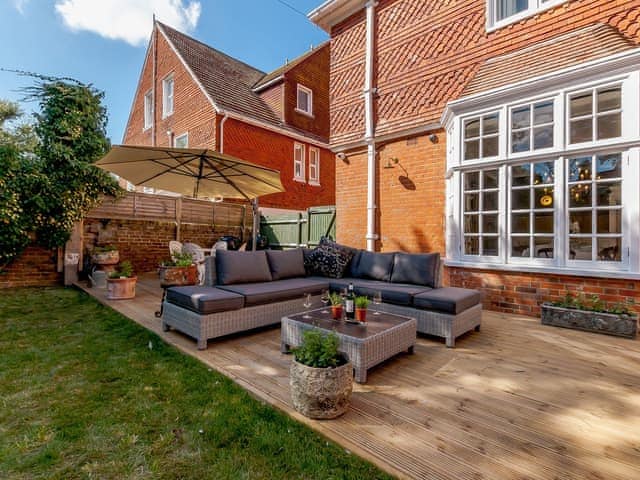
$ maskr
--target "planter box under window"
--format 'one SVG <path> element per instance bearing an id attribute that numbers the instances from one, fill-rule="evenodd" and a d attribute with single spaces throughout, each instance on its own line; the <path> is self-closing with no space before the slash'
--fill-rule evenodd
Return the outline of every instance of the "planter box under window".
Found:
<path id="1" fill-rule="evenodd" d="M 604 313 L 559 307 L 548 304 L 543 304 L 541 308 L 542 314 L 541 316 L 542 324 L 575 329 L 592 332 L 620 336 L 628 338 L 634 338 L 637 334 L 637 317 L 623 314 Z"/>

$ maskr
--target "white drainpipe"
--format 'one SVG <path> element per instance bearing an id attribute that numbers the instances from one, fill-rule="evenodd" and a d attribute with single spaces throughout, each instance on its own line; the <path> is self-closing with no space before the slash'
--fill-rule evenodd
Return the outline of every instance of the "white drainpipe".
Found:
<path id="1" fill-rule="evenodd" d="M 224 153 L 224 124 L 228 118 L 228 114 L 224 111 L 224 116 L 221 121 L 220 124 L 220 136 L 219 151 L 220 153 Z"/>
<path id="2" fill-rule="evenodd" d="M 376 90 L 373 84 L 373 66 L 375 43 L 375 7 L 377 4 L 374 0 L 370 0 L 366 5 L 366 48 L 365 71 L 364 100 L 365 98 L 365 122 L 366 126 L 365 139 L 367 143 L 368 171 L 367 214 L 367 232 L 366 236 L 367 244 L 367 251 L 375 251 L 375 243 L 378 238 L 376 231 L 376 153 L 375 136 L 374 113 L 373 103 Z"/>

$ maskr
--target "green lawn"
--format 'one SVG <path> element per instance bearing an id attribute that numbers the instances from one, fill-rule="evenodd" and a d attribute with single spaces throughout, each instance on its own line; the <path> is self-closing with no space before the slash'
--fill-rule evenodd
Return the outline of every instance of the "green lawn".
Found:
<path id="1" fill-rule="evenodd" d="M 374 467 L 281 413 L 253 398 L 228 379 L 162 342 L 157 336 L 73 288 L 0 290 L 0 478 L 21 479 L 125 478 L 264 479 L 361 479 L 390 478 Z"/>

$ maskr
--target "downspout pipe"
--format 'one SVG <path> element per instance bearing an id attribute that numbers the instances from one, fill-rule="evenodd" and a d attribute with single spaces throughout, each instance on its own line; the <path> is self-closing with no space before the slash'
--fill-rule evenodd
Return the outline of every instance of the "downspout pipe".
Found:
<path id="1" fill-rule="evenodd" d="M 152 126 L 152 130 L 151 134 L 152 138 L 151 142 L 152 146 L 156 146 L 156 106 L 157 102 L 156 91 L 157 62 L 157 27 L 155 13 L 153 16 L 152 44 L 153 42 L 152 55 Z"/>
<path id="2" fill-rule="evenodd" d="M 375 24 L 375 13 L 376 1 L 372 0 L 366 3 L 366 44 L 364 93 L 365 109 L 365 141 L 367 145 L 367 224 L 366 245 L 367 251 L 375 251 L 376 241 L 379 237 L 376 231 L 376 162 L 375 126 L 374 111 L 374 98 L 376 91 L 374 84 Z"/>
<path id="3" fill-rule="evenodd" d="M 224 116 L 220 122 L 219 129 L 219 151 L 220 153 L 224 153 L 224 125 L 226 121 L 228 118 L 228 114 L 225 112 L 221 112 Z"/>

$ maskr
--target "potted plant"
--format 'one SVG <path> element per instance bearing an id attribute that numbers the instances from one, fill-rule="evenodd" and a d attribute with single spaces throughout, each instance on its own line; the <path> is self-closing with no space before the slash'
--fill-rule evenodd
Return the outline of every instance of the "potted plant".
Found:
<path id="1" fill-rule="evenodd" d="M 119 261 L 119 250 L 113 245 L 108 245 L 104 246 L 95 246 L 92 252 L 91 257 L 92 263 L 99 266 L 101 270 L 108 272 L 113 272 Z"/>
<path id="2" fill-rule="evenodd" d="M 369 299 L 365 296 L 357 296 L 355 299 L 355 317 L 357 321 L 362 322 L 366 322 L 366 316 L 367 308 L 369 303 Z"/>
<path id="3" fill-rule="evenodd" d="M 618 303 L 614 304 L 608 304 L 600 299 L 597 295 L 592 295 L 589 301 L 583 295 L 575 296 L 568 292 L 560 301 L 544 303 L 541 307 L 541 324 L 550 325 L 632 338 L 636 337 L 638 320 L 636 315 L 631 312 L 629 304 Z"/>
<path id="4" fill-rule="evenodd" d="M 130 299 L 135 297 L 135 289 L 137 278 L 134 274 L 131 262 L 127 261 L 123 261 L 119 266 L 118 269 L 111 273 L 107 279 L 107 297 L 109 300 Z"/>
<path id="5" fill-rule="evenodd" d="M 159 266 L 160 285 L 164 288 L 174 286 L 194 285 L 198 283 L 198 271 L 197 266 L 193 261 L 191 254 L 187 253 L 175 253 L 170 260 L 163 261 Z"/>
<path id="6" fill-rule="evenodd" d="M 329 299 L 331 304 L 331 308 L 332 318 L 335 320 L 339 320 L 342 318 L 343 312 L 342 298 L 337 292 L 333 292 L 329 294 Z"/>
<path id="7" fill-rule="evenodd" d="M 345 356 L 338 351 L 339 339 L 335 332 L 327 334 L 318 329 L 314 328 L 304 332 L 302 345 L 297 348 L 293 349 L 294 356 L 290 369 L 290 387 L 293 405 L 296 410 L 309 418 L 320 419 L 330 419 L 335 418 L 345 413 L 349 406 L 352 389 L 353 371 L 352 365 Z"/>

